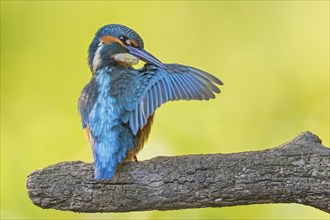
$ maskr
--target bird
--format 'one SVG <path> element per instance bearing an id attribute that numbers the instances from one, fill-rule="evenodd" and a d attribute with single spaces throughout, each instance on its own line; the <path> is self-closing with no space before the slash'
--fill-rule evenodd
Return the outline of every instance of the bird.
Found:
<path id="1" fill-rule="evenodd" d="M 78 101 L 78 108 L 81 118 L 82 125 L 93 153 L 94 165 L 94 180 L 109 180 L 115 175 L 117 167 L 121 164 L 128 161 L 137 161 L 137 154 L 143 147 L 148 138 L 156 109 L 166 102 L 178 100 L 207 100 L 215 98 L 215 93 L 220 93 L 219 86 L 223 85 L 222 81 L 209 73 L 193 67 L 177 64 L 165 64 L 144 49 L 144 43 L 140 35 L 133 30 L 121 24 L 108 24 L 98 30 L 88 48 L 88 62 L 92 75 L 88 84 L 82 89 Z M 146 62 L 143 67 L 138 69 L 132 67 L 140 61 Z"/>

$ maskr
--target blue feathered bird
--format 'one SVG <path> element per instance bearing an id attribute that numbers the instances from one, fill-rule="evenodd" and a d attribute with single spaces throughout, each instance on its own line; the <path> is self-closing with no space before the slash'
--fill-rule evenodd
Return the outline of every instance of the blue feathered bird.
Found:
<path id="1" fill-rule="evenodd" d="M 176 64 L 164 64 L 145 50 L 143 41 L 139 35 L 130 28 L 117 24 L 110 24 L 99 29 L 89 47 L 88 56 L 88 61 L 92 74 L 91 80 L 83 89 L 79 98 L 79 110 L 83 126 L 93 152 L 95 167 L 94 175 L 96 180 L 102 179 L 109 180 L 114 176 L 118 164 L 127 161 L 137 160 L 136 155 L 142 148 L 149 134 L 155 110 L 163 103 L 176 100 L 206 100 L 215 98 L 214 93 L 220 93 L 219 87 L 215 86 L 224 84 L 218 78 L 203 71 L 192 67 Z M 133 65 L 137 64 L 140 59 L 146 63 L 142 69 L 133 69 Z"/>

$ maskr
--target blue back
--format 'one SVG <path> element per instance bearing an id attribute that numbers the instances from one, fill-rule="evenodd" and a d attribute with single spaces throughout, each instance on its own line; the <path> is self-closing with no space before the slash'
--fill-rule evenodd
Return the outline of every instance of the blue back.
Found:
<path id="1" fill-rule="evenodd" d="M 83 125 L 88 126 L 91 135 L 93 139 L 94 149 L 93 153 L 95 164 L 95 179 L 110 179 L 114 174 L 116 170 L 117 164 L 122 162 L 126 155 L 127 150 L 134 148 L 136 144 L 136 139 L 128 126 L 122 123 L 121 116 L 123 109 L 118 104 L 116 100 L 110 93 L 110 89 L 112 81 L 111 70 L 108 66 L 99 70 L 94 76 L 91 82 L 97 85 L 92 89 L 86 92 L 92 95 L 97 94 L 97 97 L 92 97 L 94 102 L 86 103 L 89 105 L 84 105 L 80 107 L 81 113 L 83 120 Z M 93 91 L 97 88 L 97 92 Z"/>

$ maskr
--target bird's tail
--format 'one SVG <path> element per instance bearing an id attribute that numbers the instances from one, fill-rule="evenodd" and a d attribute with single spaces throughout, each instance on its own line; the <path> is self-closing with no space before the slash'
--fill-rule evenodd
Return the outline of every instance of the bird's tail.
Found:
<path id="1" fill-rule="evenodd" d="M 111 179 L 114 175 L 115 174 L 117 165 L 123 161 L 123 160 L 126 156 L 126 148 L 121 148 L 115 143 L 107 143 L 107 141 L 96 143 L 95 142 L 94 149 L 94 153 L 93 151 L 95 167 L 94 175 L 96 180 L 103 179 L 107 180 Z"/>
<path id="2" fill-rule="evenodd" d="M 127 151 L 133 148 L 136 144 L 135 138 L 130 130 L 128 125 L 119 125 L 112 127 L 111 132 L 108 130 L 102 132 L 102 137 L 94 139 L 94 150 L 93 152 L 95 167 L 94 175 L 96 180 L 103 179 L 108 180 L 112 178 L 116 172 L 116 168 L 118 164 L 123 162 L 126 157 Z"/>

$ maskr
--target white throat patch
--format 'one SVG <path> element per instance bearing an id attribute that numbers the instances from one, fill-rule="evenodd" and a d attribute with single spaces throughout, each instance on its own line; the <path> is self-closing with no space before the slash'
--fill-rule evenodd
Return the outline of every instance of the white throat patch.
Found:
<path id="1" fill-rule="evenodd" d="M 130 66 L 137 64 L 139 61 L 139 59 L 132 55 L 128 53 L 121 53 L 114 55 L 114 59 L 118 62 L 122 62 L 128 64 Z"/>
<path id="2" fill-rule="evenodd" d="M 99 45 L 99 46 L 94 54 L 94 57 L 92 65 L 93 65 L 93 73 L 95 73 L 99 65 L 101 64 L 102 60 L 101 55 L 100 57 L 100 52 L 102 48 L 103 47 Z"/>

